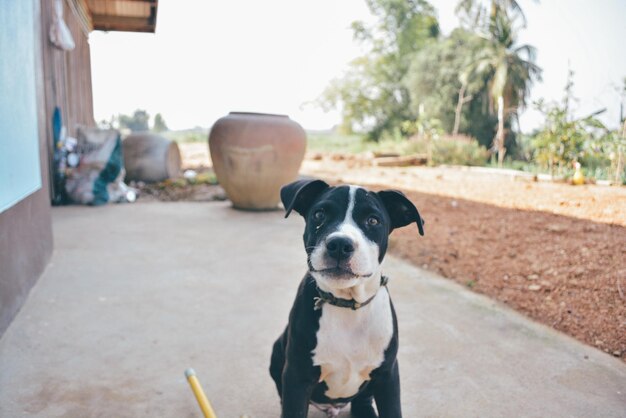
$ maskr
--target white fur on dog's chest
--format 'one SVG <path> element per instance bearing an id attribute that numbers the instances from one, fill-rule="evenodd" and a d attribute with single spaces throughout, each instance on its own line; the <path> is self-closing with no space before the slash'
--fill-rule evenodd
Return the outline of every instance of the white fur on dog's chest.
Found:
<path id="1" fill-rule="evenodd" d="M 380 366 L 384 360 L 384 353 L 389 344 L 393 334 L 393 323 L 389 295 L 386 289 L 382 287 L 370 304 L 356 311 L 327 304 L 323 305 L 317 335 L 317 345 L 313 352 L 313 364 L 321 367 L 320 381 L 325 381 L 328 387 L 325 395 L 331 399 L 342 398 L 347 398 L 355 395 L 362 383 L 369 379 L 370 372 Z"/>

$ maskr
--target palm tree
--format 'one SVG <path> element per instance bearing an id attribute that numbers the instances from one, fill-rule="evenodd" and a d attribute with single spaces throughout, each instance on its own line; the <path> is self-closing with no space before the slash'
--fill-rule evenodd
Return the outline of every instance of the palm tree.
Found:
<path id="1" fill-rule="evenodd" d="M 484 23 L 487 16 L 485 4 L 487 0 L 459 0 L 455 11 L 461 18 L 474 27 L 482 26 L 486 26 Z M 519 17 L 522 21 L 523 27 L 525 27 L 527 22 L 526 17 L 518 1 L 514 0 L 488 0 L 489 5 L 489 19 L 494 19 L 496 15 L 497 15 L 503 11 L 510 11 L 513 17 Z"/>
<path id="2" fill-rule="evenodd" d="M 529 45 L 517 45 L 517 31 L 515 27 L 516 16 L 520 16 L 525 23 L 525 18 L 519 4 L 514 0 L 491 0 L 491 11 L 487 24 L 483 24 L 485 45 L 472 64 L 471 71 L 480 74 L 485 74 L 490 98 L 489 103 L 490 113 L 498 112 L 498 128 L 494 141 L 494 147 L 497 151 L 499 165 L 502 166 L 506 150 L 504 142 L 505 134 L 505 121 L 509 120 L 511 116 L 517 116 L 519 109 L 524 108 L 533 82 L 541 79 L 541 69 L 535 64 L 536 52 L 535 48 Z M 470 15 L 471 10 L 475 10 L 474 17 L 484 15 L 484 7 L 476 0 L 461 0 L 456 8 Z M 511 10 L 515 17 L 510 18 L 507 10 Z"/>

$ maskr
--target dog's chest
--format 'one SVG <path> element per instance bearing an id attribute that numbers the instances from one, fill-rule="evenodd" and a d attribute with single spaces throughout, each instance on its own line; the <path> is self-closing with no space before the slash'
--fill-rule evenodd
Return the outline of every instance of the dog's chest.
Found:
<path id="1" fill-rule="evenodd" d="M 323 305 L 317 335 L 317 345 L 313 352 L 313 363 L 321 368 L 320 382 L 324 381 L 328 387 L 325 395 L 331 399 L 352 397 L 357 393 L 359 388 L 369 377 L 370 372 L 380 366 L 384 360 L 384 354 L 393 335 L 393 322 L 389 297 L 386 289 L 381 289 L 369 305 L 355 311 L 326 304 Z"/>

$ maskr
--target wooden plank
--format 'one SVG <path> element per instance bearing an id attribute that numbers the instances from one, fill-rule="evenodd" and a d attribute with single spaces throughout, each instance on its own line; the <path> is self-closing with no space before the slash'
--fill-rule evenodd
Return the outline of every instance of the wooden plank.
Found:
<path id="1" fill-rule="evenodd" d="M 373 162 L 375 166 L 388 167 L 397 167 L 419 165 L 423 165 L 427 164 L 427 155 L 416 154 L 412 155 L 393 157 L 385 157 L 375 158 Z"/>
<path id="2" fill-rule="evenodd" d="M 100 15 L 92 15 L 94 29 L 99 30 L 135 31 L 154 32 L 155 28 L 154 24 L 150 22 L 150 15 L 143 18 L 124 16 Z"/>

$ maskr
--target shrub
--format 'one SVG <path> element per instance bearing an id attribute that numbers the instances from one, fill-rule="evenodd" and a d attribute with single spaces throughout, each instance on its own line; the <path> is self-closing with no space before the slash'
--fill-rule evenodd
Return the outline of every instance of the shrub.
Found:
<path id="1" fill-rule="evenodd" d="M 415 135 L 407 140 L 388 140 L 380 142 L 378 150 L 398 153 L 402 155 L 417 154 L 428 154 L 431 165 L 465 165 L 480 166 L 485 165 L 489 155 L 489 153 L 485 147 L 479 144 L 477 140 L 471 137 L 463 135 L 452 136 L 426 135 Z"/>
<path id="2" fill-rule="evenodd" d="M 626 121 L 621 133 L 616 130 L 611 131 L 607 130 L 601 135 L 592 138 L 585 143 L 584 154 L 582 160 L 583 168 L 586 168 L 588 173 L 592 176 L 596 178 L 608 179 L 618 184 L 622 184 L 626 183 Z"/>
<path id="3" fill-rule="evenodd" d="M 489 155 L 488 151 L 485 147 L 480 145 L 476 139 L 469 137 L 460 135 L 455 137 L 449 136 L 445 136 L 432 142 L 432 150 L 431 163 L 435 165 L 447 164 L 450 165 L 461 165 L 480 166 L 485 165 Z"/>

